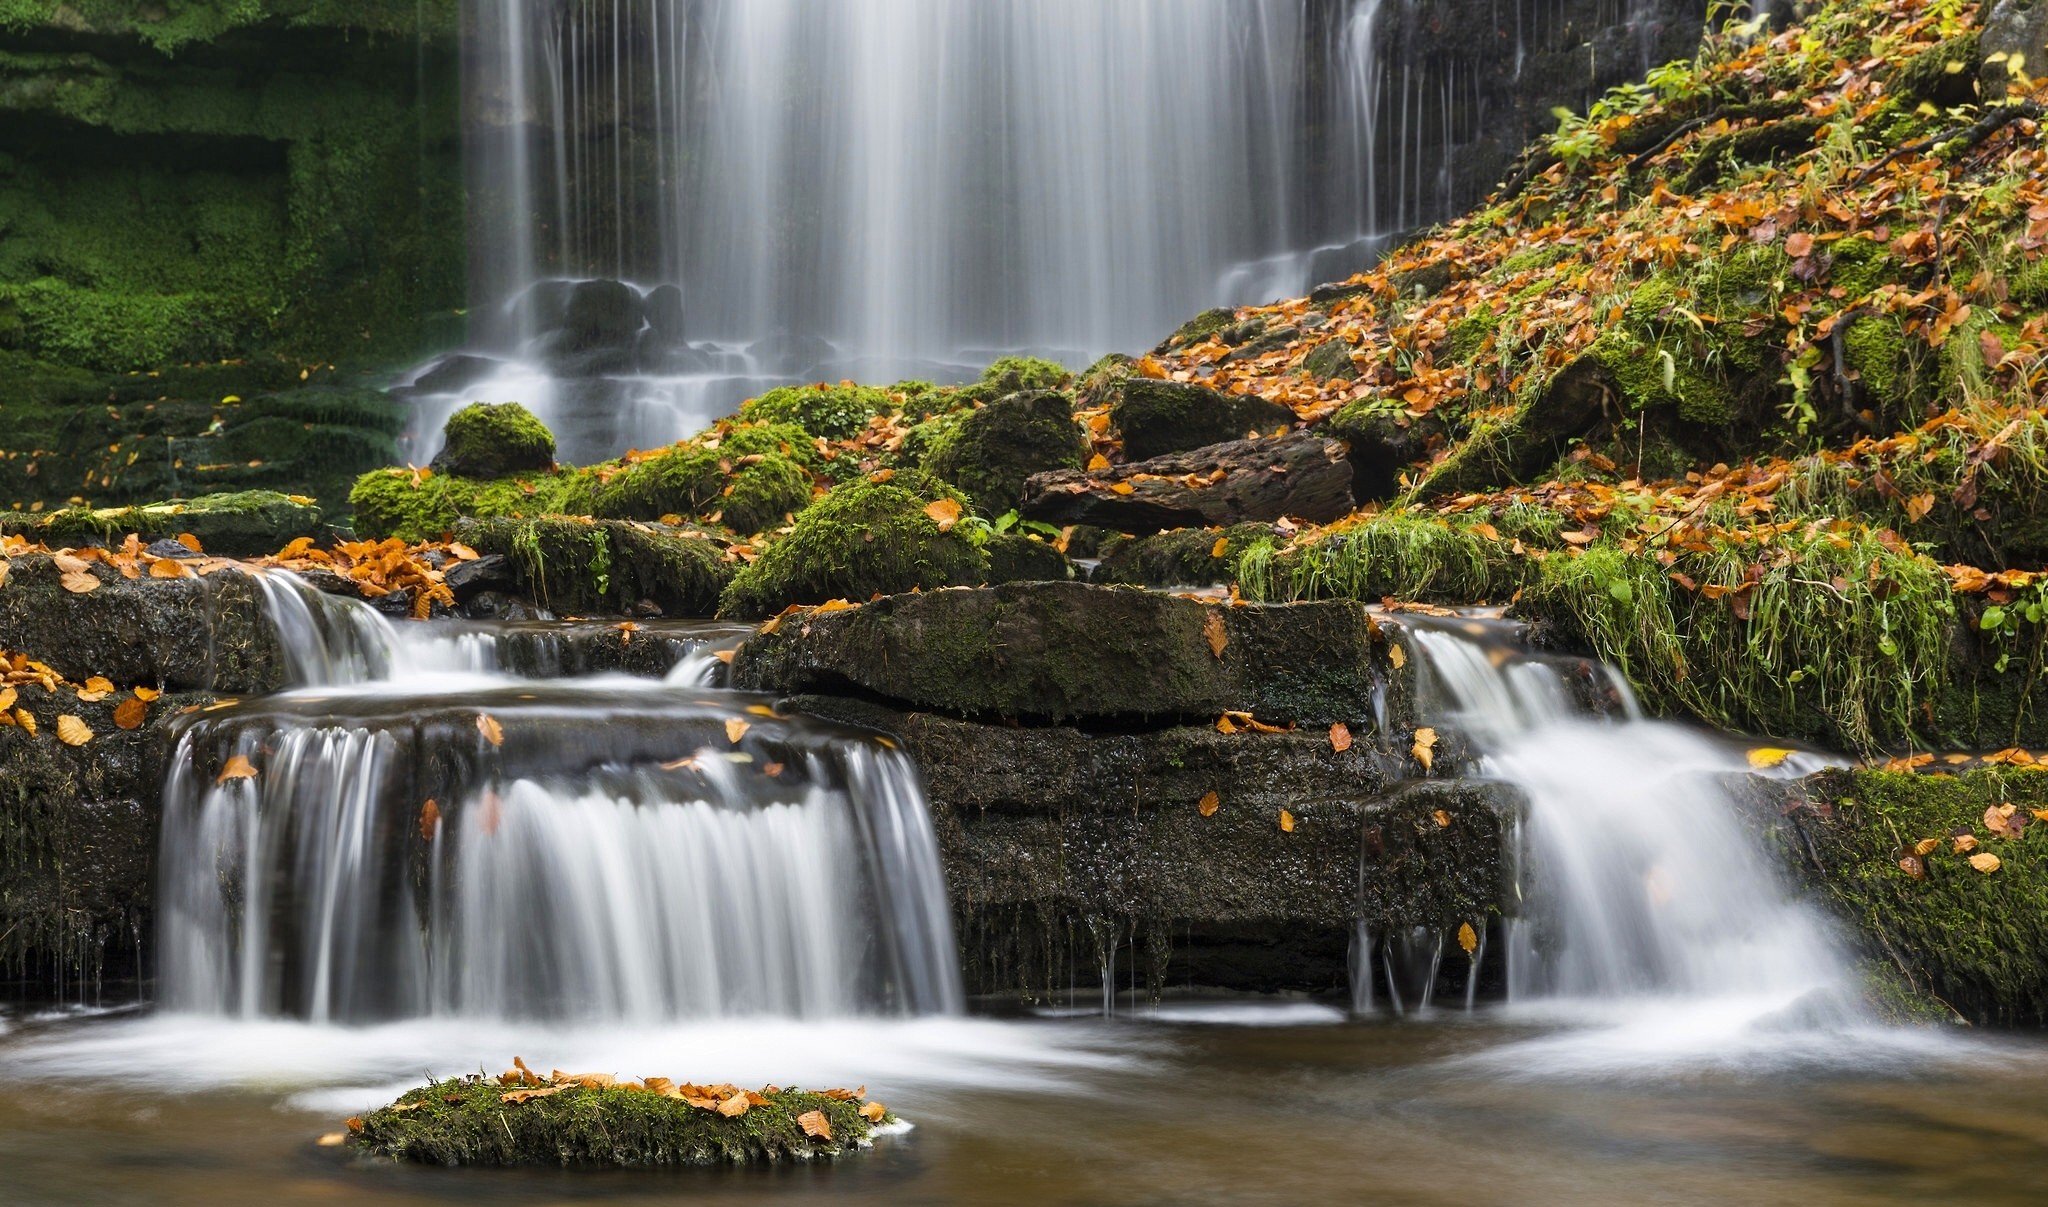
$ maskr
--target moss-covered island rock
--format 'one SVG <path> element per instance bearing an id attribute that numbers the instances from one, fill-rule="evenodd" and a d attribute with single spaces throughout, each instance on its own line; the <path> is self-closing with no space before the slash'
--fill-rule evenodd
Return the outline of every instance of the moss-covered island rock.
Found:
<path id="1" fill-rule="evenodd" d="M 460 409 L 448 419 L 443 431 L 443 447 L 431 463 L 434 471 L 474 479 L 496 479 L 522 473 L 552 470 L 555 462 L 555 439 L 553 433 L 525 407 L 517 403 L 492 404 L 479 402 Z"/>
<path id="2" fill-rule="evenodd" d="M 766 1088 L 752 1092 L 729 1085 L 678 1084 L 663 1077 L 629 1081 L 605 1075 L 554 1075 L 547 1079 L 520 1070 L 494 1080 L 473 1076 L 436 1082 L 406 1093 L 391 1105 L 351 1121 L 346 1141 L 358 1154 L 412 1163 L 451 1166 L 666 1167 L 824 1161 L 869 1147 L 876 1127 L 896 1121 L 883 1105 L 851 1091 Z"/>
<path id="3" fill-rule="evenodd" d="M 835 599 L 866 600 L 874 596 L 984 582 L 990 571 L 986 524 L 963 524 L 964 506 L 959 495 L 941 482 L 912 473 L 884 481 L 858 481 L 834 490 L 797 515 L 793 528 L 742 569 L 724 595 L 718 612 L 725 616 L 765 616 L 792 604 L 821 604 Z"/>

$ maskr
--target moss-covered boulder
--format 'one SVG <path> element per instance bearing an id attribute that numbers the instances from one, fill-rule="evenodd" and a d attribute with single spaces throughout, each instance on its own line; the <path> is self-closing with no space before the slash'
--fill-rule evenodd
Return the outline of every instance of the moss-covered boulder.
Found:
<path id="1" fill-rule="evenodd" d="M 778 539 L 737 575 L 720 603 L 722 616 L 769 616 L 791 604 L 816 604 L 835 599 L 864 600 L 876 595 L 984 582 L 990 570 L 983 525 L 978 532 L 960 519 L 965 510 L 958 496 L 941 484 L 910 474 L 889 482 L 860 481 L 841 486 L 800 512 L 791 531 Z"/>
<path id="2" fill-rule="evenodd" d="M 1371 725 L 1376 691 L 1400 695 L 1383 635 L 1361 605 L 1349 601 L 1274 607 L 1221 607 L 1159 593 L 1053 582 L 892 596 L 858 608 L 814 613 L 764 628 L 742 648 L 733 665 L 736 686 L 789 693 L 855 690 L 915 707 L 962 715 L 1054 720 L 1137 721 L 1215 718 L 1227 712 L 1251 713 L 1262 722 Z"/>
<path id="3" fill-rule="evenodd" d="M 812 500 L 814 480 L 809 470 L 781 452 L 742 452 L 739 448 L 683 445 L 631 463 L 595 491 L 593 513 L 601 517 L 653 520 L 668 516 L 693 517 L 722 524 L 736 533 L 751 534 L 782 525 Z"/>
<path id="4" fill-rule="evenodd" d="M 431 466 L 438 473 L 481 480 L 498 479 L 521 473 L 541 472 L 554 468 L 556 439 L 548 428 L 519 403 L 490 404 L 478 402 L 457 411 L 444 426 L 443 446 Z"/>
<path id="5" fill-rule="evenodd" d="M 711 616 L 733 576 L 735 565 L 721 546 L 704 536 L 655 523 L 559 516 L 530 519 L 465 520 L 454 529 L 455 536 L 479 552 L 507 556 L 526 596 L 558 614 L 655 615 L 679 618 Z"/>
<path id="6" fill-rule="evenodd" d="M 768 1163 L 830 1159 L 868 1146 L 874 1126 L 894 1120 L 886 1111 L 849 1093 L 775 1089 L 749 1092 L 730 1086 L 676 1085 L 660 1078 L 626 1083 L 607 1077 L 560 1078 L 532 1086 L 473 1077 L 431 1083 L 352 1123 L 351 1146 L 360 1153 L 407 1162 L 448 1166 L 662 1167 Z"/>
<path id="7" fill-rule="evenodd" d="M 1104 542 L 1091 581 L 1103 585 L 1128 585 L 1161 588 L 1204 587 L 1233 580 L 1237 558 L 1258 542 L 1273 540 L 1274 530 L 1269 524 L 1245 524 L 1227 528 L 1185 528 L 1139 537 L 1115 536 Z"/>
<path id="8" fill-rule="evenodd" d="M 811 436 L 832 440 L 844 440 L 860 434 L 876 416 L 894 413 L 899 405 L 898 397 L 888 389 L 844 383 L 836 385 L 822 384 L 785 387 L 773 390 L 743 404 L 738 415 L 746 421 L 792 425 Z"/>
<path id="9" fill-rule="evenodd" d="M 1052 390 L 1028 390 L 1009 394 L 964 415 L 922 460 L 925 470 L 963 490 L 980 514 L 996 517 L 1017 507 L 1027 479 L 1040 472 L 1082 468 L 1089 445 L 1081 428 L 1075 423 L 1071 398 Z"/>
<path id="10" fill-rule="evenodd" d="M 356 535 L 374 538 L 396 537 L 413 543 L 446 537 L 465 518 L 527 518 L 565 514 L 590 514 L 594 509 L 594 478 L 586 473 L 553 471 L 518 477 L 484 480 L 393 467 L 368 473 L 358 480 L 349 497 Z"/>
<path id="11" fill-rule="evenodd" d="M 0 514 L 0 532 L 15 532 L 55 546 L 118 543 L 129 533 L 148 541 L 187 535 L 196 538 L 204 552 L 224 557 L 249 557 L 273 553 L 298 537 L 318 534 L 322 511 L 309 496 L 291 496 L 265 491 L 250 491 L 120 508 L 97 509 L 75 508 L 29 517 Z"/>
<path id="12" fill-rule="evenodd" d="M 1011 531 L 990 535 L 985 547 L 991 562 L 986 581 L 992 584 L 1012 582 L 1067 581 L 1073 577 L 1073 566 L 1065 554 L 1039 535 Z"/>
<path id="13" fill-rule="evenodd" d="M 986 402 L 1018 392 L 1064 390 L 1074 382 L 1074 374 L 1061 364 L 1039 358 L 1021 356 L 1002 357 L 988 366 L 979 380 L 963 390 L 972 400 Z"/>
<path id="14" fill-rule="evenodd" d="M 1140 460 L 1237 440 L 1253 432 L 1266 434 L 1295 425 L 1296 415 L 1286 406 L 1253 396 L 1224 394 L 1197 384 L 1133 376 L 1125 379 L 1111 409 L 1111 421 L 1123 439 L 1126 458 Z"/>

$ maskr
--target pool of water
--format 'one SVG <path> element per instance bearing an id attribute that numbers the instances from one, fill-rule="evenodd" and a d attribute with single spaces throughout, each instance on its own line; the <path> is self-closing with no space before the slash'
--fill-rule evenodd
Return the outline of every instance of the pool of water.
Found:
<path id="1" fill-rule="evenodd" d="M 2040 1203 L 2048 1183 L 2048 1042 L 1961 1032 L 1798 1032 L 1662 1048 L 1622 1031 L 1501 1010 L 1428 1021 L 1354 1020 L 1314 1003 L 1194 1002 L 1115 1019 L 1031 1018 L 822 1023 L 738 1022 L 640 1032 L 420 1022 L 354 1029 L 191 1020 L 142 1014 L 0 1020 L 0 1200 L 12 1204 L 132 1203 L 217 1205 L 519 1203 L 1032 1204 L 1635 1204 Z M 816 1167 L 643 1173 L 416 1169 L 358 1163 L 314 1140 L 424 1075 L 499 1069 L 516 1054 L 539 1066 L 816 1085 L 863 1084 L 915 1124 L 863 1155 Z"/>

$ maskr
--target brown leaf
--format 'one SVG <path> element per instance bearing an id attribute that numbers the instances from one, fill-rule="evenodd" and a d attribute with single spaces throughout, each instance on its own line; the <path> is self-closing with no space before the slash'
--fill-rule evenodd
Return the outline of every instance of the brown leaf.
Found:
<path id="1" fill-rule="evenodd" d="M 349 1131 L 358 1133 L 362 1131 L 364 1126 L 364 1120 L 359 1116 L 353 1116 L 346 1120 L 346 1125 Z"/>
<path id="2" fill-rule="evenodd" d="M 59 583 L 65 591 L 75 594 L 86 594 L 97 590 L 101 585 L 100 580 L 89 571 L 79 570 L 62 573 Z"/>
<path id="3" fill-rule="evenodd" d="M 1958 854 L 1967 853 L 1976 849 L 1979 843 L 1976 837 L 1968 832 L 1953 836 L 1953 852 Z"/>
<path id="4" fill-rule="evenodd" d="M 1913 853 L 1923 857 L 1932 854 L 1938 849 L 1941 841 L 1937 838 L 1922 839 L 1914 845 Z"/>
<path id="5" fill-rule="evenodd" d="M 94 736 L 92 729 L 78 716 L 65 714 L 57 717 L 56 732 L 59 740 L 67 746 L 80 747 L 90 742 Z"/>
<path id="6" fill-rule="evenodd" d="M 1198 803 L 1198 810 L 1201 816 L 1205 818 L 1214 816 L 1220 808 L 1220 794 L 1214 791 L 1210 791 L 1203 796 Z"/>
<path id="7" fill-rule="evenodd" d="M 2009 803 L 1987 807 L 1983 815 L 1984 824 L 1994 836 L 2006 839 L 2018 839 L 2022 834 L 2021 824 L 2015 824 L 2016 806 Z"/>
<path id="8" fill-rule="evenodd" d="M 750 1109 L 751 1103 L 746 1094 L 741 1092 L 736 1092 L 719 1103 L 716 1109 L 723 1116 L 729 1118 L 737 1118 L 742 1116 Z"/>
<path id="9" fill-rule="evenodd" d="M 171 558 L 157 558 L 150 561 L 150 576 L 155 579 L 177 579 L 194 577 L 193 572 L 182 560 Z"/>
<path id="10" fill-rule="evenodd" d="M 1394 669 L 1399 670 L 1404 667 L 1407 659 L 1403 646 L 1396 641 L 1389 646 L 1389 659 Z"/>
<path id="11" fill-rule="evenodd" d="M 1293 814 L 1285 809 L 1279 811 L 1278 821 L 1279 827 L 1283 832 L 1292 833 L 1296 826 L 1296 820 Z"/>
<path id="12" fill-rule="evenodd" d="M 736 718 L 729 718 L 724 723 L 724 729 L 730 744 L 736 745 L 740 742 L 751 727 L 750 723 L 744 720 Z"/>
<path id="13" fill-rule="evenodd" d="M 501 1095 L 501 1102 L 517 1105 L 558 1094 L 568 1087 L 557 1085 L 551 1085 L 537 1088 L 526 1088 L 510 1091 Z"/>
<path id="14" fill-rule="evenodd" d="M 1909 522 L 1918 522 L 1931 512 L 1935 504 L 1935 496 L 1930 492 L 1909 497 L 1904 502 L 1904 508 Z"/>
<path id="15" fill-rule="evenodd" d="M 247 757 L 237 754 L 228 760 L 216 780 L 217 784 L 225 783 L 230 780 L 253 779 L 258 775 L 257 769 Z"/>
<path id="16" fill-rule="evenodd" d="M 118 728 L 128 731 L 138 729 L 146 721 L 147 705 L 142 699 L 132 697 L 115 706 L 113 718 Z"/>
<path id="17" fill-rule="evenodd" d="M 834 1139 L 828 1117 L 821 1110 L 812 1110 L 799 1115 L 796 1120 L 806 1135 L 828 1141 Z"/>
<path id="18" fill-rule="evenodd" d="M 1411 752 L 1416 761 L 1421 765 L 1426 773 L 1433 769 L 1433 753 L 1439 737 L 1433 728 L 1423 727 L 1415 731 Z"/>
<path id="19" fill-rule="evenodd" d="M 422 839 L 429 842 L 433 841 L 438 833 L 440 825 L 440 810 L 436 800 L 428 799 L 420 810 L 418 826 Z"/>
<path id="20" fill-rule="evenodd" d="M 1228 644 L 1228 637 L 1221 610 L 1209 607 L 1206 611 L 1203 623 L 1203 632 L 1213 656 L 1220 660 Z"/>
<path id="21" fill-rule="evenodd" d="M 1432 812 L 1431 817 L 1440 828 L 1448 828 L 1452 823 L 1453 819 L 1447 811 L 1439 809 Z"/>
<path id="22" fill-rule="evenodd" d="M 493 717 L 487 714 L 479 714 L 477 721 L 477 727 L 480 733 L 489 744 L 494 747 L 502 747 L 504 740 L 504 734 L 501 724 Z"/>
<path id="23" fill-rule="evenodd" d="M 869 1101 L 860 1110 L 860 1114 L 871 1123 L 880 1123 L 887 1116 L 887 1108 L 880 1101 Z"/>
<path id="24" fill-rule="evenodd" d="M 962 506 L 952 499 L 940 499 L 926 506 L 923 511 L 937 526 L 941 532 L 948 532 L 957 524 L 962 514 Z"/>
<path id="25" fill-rule="evenodd" d="M 1968 861 L 1973 868 L 1981 873 L 1988 874 L 1998 871 L 2002 864 L 2000 859 L 1997 855 L 1986 852 L 1981 852 L 1971 856 Z"/>
<path id="26" fill-rule="evenodd" d="M 1914 879 L 1925 879 L 1925 866 L 1923 858 L 1914 854 L 1907 854 L 1900 857 L 1897 862 L 1901 870 Z"/>
<path id="27" fill-rule="evenodd" d="M 1217 724 L 1218 731 L 1226 735 L 1238 733 L 1238 728 L 1230 716 L 1226 714 L 1220 718 Z"/>
<path id="28" fill-rule="evenodd" d="M 1470 923 L 1466 922 L 1460 925 L 1457 936 L 1460 947 L 1469 955 L 1475 953 L 1478 943 L 1476 931 Z"/>
<path id="29" fill-rule="evenodd" d="M 30 736 L 34 736 L 38 731 L 38 725 L 33 715 L 26 708 L 16 707 L 13 715 L 15 724 Z"/>
<path id="30" fill-rule="evenodd" d="M 1336 723 L 1331 726 L 1329 733 L 1329 740 L 1334 751 L 1341 754 L 1348 751 L 1353 746 L 1353 737 L 1348 727 L 1342 723 Z"/>
<path id="31" fill-rule="evenodd" d="M 203 549 L 198 538 L 190 532 L 178 534 L 175 539 L 189 551 L 195 553 L 202 553 Z"/>

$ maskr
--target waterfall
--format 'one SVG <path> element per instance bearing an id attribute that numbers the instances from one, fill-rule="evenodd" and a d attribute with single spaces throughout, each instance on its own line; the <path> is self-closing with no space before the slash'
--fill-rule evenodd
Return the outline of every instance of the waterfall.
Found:
<path id="1" fill-rule="evenodd" d="M 161 990 L 170 1009 L 203 1015 L 345 1023 L 423 1017 L 640 1022 L 759 1015 L 806 1018 L 958 1012 L 962 995 L 937 848 L 914 766 L 874 736 L 775 713 L 768 700 L 702 687 L 716 659 L 693 659 L 679 637 L 674 682 L 606 674 L 542 684 L 492 670 L 507 642 L 492 633 L 386 622 L 357 601 L 328 598 L 277 572 L 263 588 L 281 633 L 306 644 L 296 665 L 309 686 L 192 715 L 181 725 L 166 787 L 160 870 Z"/>
<path id="2" fill-rule="evenodd" d="M 1682 726 L 1643 719 L 1620 676 L 1599 665 L 1535 656 L 1519 646 L 1512 625 L 1403 617 L 1402 622 L 1420 656 L 1423 700 L 1432 722 L 1468 737 L 1479 751 L 1479 774 L 1516 787 L 1527 805 L 1515 842 L 1521 873 L 1519 912 L 1505 923 L 1510 1001 L 1564 1000 L 1595 1011 L 1627 1013 L 1653 1001 L 1710 1009 L 1724 1020 L 1756 1020 L 1804 1001 L 1841 1001 L 1851 980 L 1818 914 L 1794 899 L 1756 833 L 1745 824 L 1726 778 L 1748 768 L 1738 749 Z"/>

